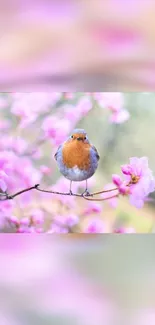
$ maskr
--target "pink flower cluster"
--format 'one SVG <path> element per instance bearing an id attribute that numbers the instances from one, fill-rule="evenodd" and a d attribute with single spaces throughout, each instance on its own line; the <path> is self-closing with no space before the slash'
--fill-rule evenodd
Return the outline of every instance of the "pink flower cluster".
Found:
<path id="1" fill-rule="evenodd" d="M 148 158 L 146 157 L 139 158 L 135 157 L 131 158 L 130 159 L 130 163 L 127 165 L 123 165 L 122 168 L 122 172 L 124 177 L 123 181 L 120 176 L 116 174 L 112 176 L 113 182 L 118 188 L 120 193 L 121 194 L 125 195 L 129 195 L 130 199 L 130 203 L 138 208 L 144 207 L 143 206 L 145 201 L 149 194 L 155 191 L 155 179 L 148 165 Z"/>
<path id="2" fill-rule="evenodd" d="M 21 157 L 17 155 L 12 151 L 5 150 L 0 152 L 0 201 L 1 199 L 0 206 L 0 210 L 1 220 L 0 224 L 3 223 L 5 217 L 11 217 L 13 213 L 15 206 L 15 201 L 3 201 L 5 192 L 11 193 L 33 185 L 40 182 L 42 176 L 40 172 L 34 166 L 32 160 L 27 157 Z M 31 192 L 27 192 L 18 199 L 18 203 L 21 208 L 25 206 L 29 203 L 33 201 L 33 196 Z"/>
<path id="3" fill-rule="evenodd" d="M 73 104 L 64 103 L 64 104 L 59 111 L 57 115 L 47 116 L 43 121 L 42 125 L 42 129 L 44 133 L 45 138 L 50 139 L 52 143 L 54 146 L 58 146 L 60 144 L 64 141 L 71 131 L 84 116 L 88 114 L 88 112 L 93 108 L 92 103 L 89 97 L 87 96 L 83 96 L 85 97 L 80 97 L 77 103 L 73 105 Z M 68 97 L 72 99 L 72 93 L 71 94 L 65 95 L 65 100 L 66 98 L 68 102 Z M 63 110 L 63 116 L 61 112 L 61 111 Z"/>
<path id="4" fill-rule="evenodd" d="M 73 214 L 67 214 L 66 216 L 64 215 L 57 215 L 54 219 L 50 229 L 49 228 L 48 233 L 66 233 L 73 232 L 73 228 L 78 225 L 79 221 L 79 217 L 77 215 Z"/>
<path id="5" fill-rule="evenodd" d="M 118 124 L 123 123 L 128 120 L 130 116 L 128 111 L 124 108 L 124 101 L 123 94 L 118 92 L 112 92 L 114 93 L 109 92 L 105 93 L 107 92 L 102 93 L 102 92 L 100 93 L 94 93 L 94 97 L 97 101 L 100 106 L 106 108 L 111 112 L 110 121 L 111 123 L 115 123 Z"/>
<path id="6" fill-rule="evenodd" d="M 20 127 L 23 128 L 34 122 L 37 118 L 39 114 L 42 114 L 47 112 L 51 110 L 56 103 L 61 97 L 62 93 L 53 92 L 51 93 L 45 92 L 47 93 L 41 92 L 37 93 L 33 92 L 34 93 L 13 93 L 11 97 L 12 100 L 11 109 L 12 114 L 16 115 L 19 119 L 20 123 Z"/>
<path id="7" fill-rule="evenodd" d="M 18 233 L 42 233 L 43 231 L 44 219 L 44 215 L 43 211 L 38 209 L 33 209 L 35 210 L 32 210 L 29 217 L 24 217 L 20 219 L 15 216 L 10 215 L 12 216 L 7 217 L 3 226 L 9 229 L 13 232 Z"/>

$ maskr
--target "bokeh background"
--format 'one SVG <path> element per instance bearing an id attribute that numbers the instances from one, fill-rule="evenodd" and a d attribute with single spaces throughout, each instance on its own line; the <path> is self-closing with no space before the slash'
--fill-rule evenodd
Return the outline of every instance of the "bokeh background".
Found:
<path id="1" fill-rule="evenodd" d="M 54 156 L 58 147 L 76 127 L 84 128 L 87 132 L 90 140 L 96 147 L 100 155 L 99 166 L 95 174 L 88 182 L 90 192 L 103 190 L 108 184 L 112 183 L 112 174 L 121 174 L 121 165 L 128 163 L 130 157 L 148 157 L 150 167 L 155 174 L 155 159 L 154 150 L 155 134 L 154 130 L 155 112 L 155 93 L 122 93 L 123 99 L 123 108 L 130 114 L 128 119 L 122 123 L 111 123 L 111 110 L 93 98 L 96 95 L 85 93 L 41 93 L 33 93 L 29 94 L 23 93 L 1 93 L 1 124 L 0 159 L 5 157 L 9 160 L 12 169 L 7 192 L 11 194 L 40 182 L 41 188 L 59 190 L 63 192 L 69 192 L 69 181 L 60 175 Z M 73 222 L 71 231 L 76 233 L 85 232 L 90 222 L 102 220 L 103 230 L 99 229 L 95 232 L 113 232 L 118 229 L 132 228 L 135 232 L 143 233 L 154 232 L 155 220 L 155 197 L 153 193 L 142 209 L 131 206 L 127 197 L 92 204 L 80 198 L 58 196 L 32 191 L 17 197 L 12 201 L 1 202 L 1 218 L 14 216 L 19 220 L 26 218 L 41 216 L 45 219 L 44 231 L 48 231 L 56 217 L 58 225 L 64 222 L 67 215 Z M 85 182 L 73 183 L 73 191 L 81 193 L 85 187 Z M 117 105 L 114 93 L 108 93 L 111 99 L 114 95 L 113 106 Z M 52 232 L 61 232 L 59 228 L 52 228 Z M 12 228 L 2 230 L 12 232 L 16 229 Z"/>
<path id="2" fill-rule="evenodd" d="M 75 239 L 75 235 L 63 237 L 26 235 L 0 235 L 0 253 L 1 257 L 0 280 L 0 302 L 1 306 L 0 315 L 0 320 L 2 325 L 33 325 L 52 324 L 59 325 L 63 324 L 94 325 L 153 325 L 155 321 L 155 270 L 154 247 L 155 242 L 154 235 L 117 235 L 119 234 L 107 235 L 80 236 Z"/>
<path id="3" fill-rule="evenodd" d="M 2 0 L 0 4 L 0 67 L 1 71 L 0 80 L 0 91 L 27 91 L 42 90 L 46 91 L 50 90 L 75 91 L 101 91 L 105 90 L 124 91 L 153 91 L 155 88 L 155 24 L 154 20 L 155 10 L 155 5 L 154 0 L 139 0 L 135 1 L 111 0 L 43 0 L 36 1 L 8 0 L 4 1 Z"/>

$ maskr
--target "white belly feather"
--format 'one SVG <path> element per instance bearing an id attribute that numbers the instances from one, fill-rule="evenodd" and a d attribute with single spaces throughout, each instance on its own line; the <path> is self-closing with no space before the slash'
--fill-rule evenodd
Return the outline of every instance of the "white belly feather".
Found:
<path id="1" fill-rule="evenodd" d="M 81 170 L 76 166 L 75 166 L 72 168 L 68 169 L 67 175 L 67 179 L 68 178 L 74 181 L 81 181 L 85 179 L 86 179 L 86 177 L 85 172 Z"/>

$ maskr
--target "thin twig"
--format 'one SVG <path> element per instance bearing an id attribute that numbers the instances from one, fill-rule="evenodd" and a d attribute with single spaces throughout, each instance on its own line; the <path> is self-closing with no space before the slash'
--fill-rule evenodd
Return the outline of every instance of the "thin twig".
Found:
<path id="1" fill-rule="evenodd" d="M 114 188 L 114 189 L 103 190 L 98 192 L 93 193 L 93 195 L 98 195 L 104 193 L 112 192 L 118 190 L 118 188 Z"/>
<path id="2" fill-rule="evenodd" d="M 90 198 L 86 196 L 82 196 L 85 197 L 83 198 L 89 201 L 99 201 L 97 202 L 102 201 L 103 201 L 118 197 L 119 197 L 119 193 L 116 194 L 110 197 L 104 198 Z M 102 193 L 104 193 L 103 191 Z"/>

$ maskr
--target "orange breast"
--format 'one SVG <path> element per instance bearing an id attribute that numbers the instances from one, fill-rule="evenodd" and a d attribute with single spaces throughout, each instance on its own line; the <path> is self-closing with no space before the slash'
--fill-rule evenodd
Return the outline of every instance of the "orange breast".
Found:
<path id="1" fill-rule="evenodd" d="M 75 166 L 76 166 L 80 169 L 88 170 L 88 169 L 90 165 L 90 144 L 85 143 L 76 141 L 70 141 L 66 143 L 65 143 L 62 151 L 63 157 L 63 162 L 67 168 L 72 168 Z"/>

